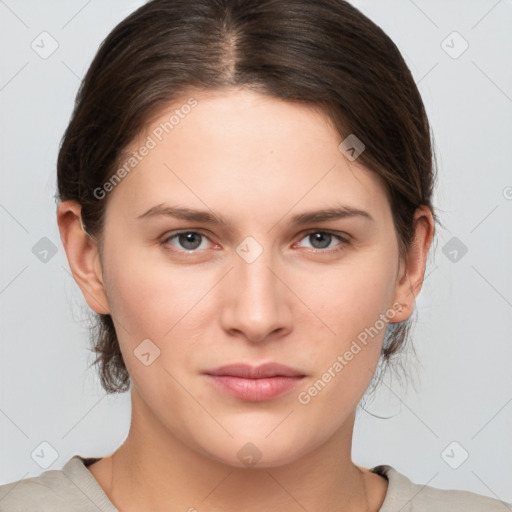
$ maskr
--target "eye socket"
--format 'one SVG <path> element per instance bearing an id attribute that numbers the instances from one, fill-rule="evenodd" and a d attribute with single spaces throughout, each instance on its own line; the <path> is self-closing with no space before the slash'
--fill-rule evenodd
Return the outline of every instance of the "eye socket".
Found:
<path id="1" fill-rule="evenodd" d="M 320 235 L 320 241 L 317 236 L 313 243 L 319 243 L 321 247 L 309 247 L 315 252 L 329 252 L 341 250 L 349 244 L 349 240 L 345 237 L 330 231 L 320 230 L 312 230 L 306 233 L 301 240 L 310 239 L 312 235 Z M 202 243 L 202 239 L 210 240 L 207 236 L 199 231 L 187 230 L 173 233 L 162 241 L 162 245 L 167 246 L 171 240 L 176 239 L 181 246 L 176 249 L 170 249 L 187 253 L 196 252 L 201 248 Z M 337 246 L 329 247 L 334 239 L 338 239 L 339 243 Z M 206 248 L 202 246 L 203 251 Z"/>

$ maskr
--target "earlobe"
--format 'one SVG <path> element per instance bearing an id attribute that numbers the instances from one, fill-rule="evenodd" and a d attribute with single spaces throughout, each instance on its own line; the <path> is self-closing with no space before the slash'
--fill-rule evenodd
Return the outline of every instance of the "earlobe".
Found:
<path id="1" fill-rule="evenodd" d="M 434 222 L 431 210 L 425 206 L 421 206 L 416 210 L 414 218 L 415 232 L 414 240 L 407 252 L 406 258 L 401 262 L 394 297 L 394 303 L 402 304 L 401 311 L 396 315 L 395 322 L 401 322 L 407 320 L 411 315 L 414 309 L 415 299 L 421 290 L 423 284 L 428 252 L 433 238 L 434 230 Z"/>
<path id="2" fill-rule="evenodd" d="M 97 245 L 84 229 L 81 220 L 81 205 L 75 201 L 60 201 L 57 211 L 57 219 L 62 243 L 65 250 L 69 265 L 74 278 L 81 290 L 87 303 L 97 314 L 109 314 L 110 310 L 105 292 L 100 257 Z"/>

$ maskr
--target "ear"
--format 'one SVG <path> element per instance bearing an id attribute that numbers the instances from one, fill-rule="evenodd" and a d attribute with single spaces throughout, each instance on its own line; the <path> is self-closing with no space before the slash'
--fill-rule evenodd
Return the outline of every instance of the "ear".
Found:
<path id="1" fill-rule="evenodd" d="M 104 286 L 100 257 L 96 242 L 84 230 L 81 220 L 81 205 L 75 201 L 68 200 L 59 202 L 57 213 L 57 219 L 61 238 L 73 277 L 80 288 L 88 305 L 96 312 L 100 314 L 109 314 L 110 312 Z"/>
<path id="2" fill-rule="evenodd" d="M 392 322 L 401 322 L 407 320 L 411 315 L 414 309 L 415 302 L 415 298 L 419 293 L 423 284 L 428 252 L 433 238 L 434 230 L 434 222 L 431 210 L 425 206 L 421 206 L 416 211 L 414 217 L 415 234 L 414 240 L 409 249 L 405 258 L 401 259 L 400 267 L 398 272 L 394 298 L 393 308 L 396 312 Z"/>

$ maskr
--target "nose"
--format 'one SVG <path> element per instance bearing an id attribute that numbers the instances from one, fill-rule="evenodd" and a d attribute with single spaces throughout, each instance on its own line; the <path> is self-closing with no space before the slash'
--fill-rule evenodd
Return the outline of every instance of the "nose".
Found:
<path id="1" fill-rule="evenodd" d="M 290 331 L 292 326 L 291 293 L 283 282 L 282 268 L 273 261 L 270 251 L 265 250 L 253 262 L 237 255 L 234 260 L 234 267 L 223 284 L 223 296 L 221 318 L 222 327 L 231 334 L 243 337 L 252 342 L 261 342 L 283 336 Z"/>

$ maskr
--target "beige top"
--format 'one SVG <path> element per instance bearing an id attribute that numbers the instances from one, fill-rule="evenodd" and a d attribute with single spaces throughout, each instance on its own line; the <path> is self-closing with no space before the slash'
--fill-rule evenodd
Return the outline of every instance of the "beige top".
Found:
<path id="1" fill-rule="evenodd" d="M 98 460 L 97 458 L 83 458 L 77 455 L 69 460 L 61 470 L 48 470 L 37 476 L 16 481 L 0 486 L 0 512 L 118 512 L 86 466 Z M 502 512 L 512 511 L 512 505 L 471 492 L 458 490 L 443 490 L 414 483 L 389 465 L 380 465 L 369 470 L 385 477 L 389 481 L 386 495 L 379 512 Z"/>

